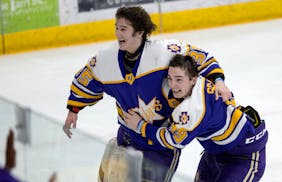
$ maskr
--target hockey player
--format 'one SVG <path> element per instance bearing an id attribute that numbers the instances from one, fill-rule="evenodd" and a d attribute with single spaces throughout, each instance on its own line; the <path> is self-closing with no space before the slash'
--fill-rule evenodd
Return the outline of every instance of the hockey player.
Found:
<path id="1" fill-rule="evenodd" d="M 115 98 L 118 115 L 118 122 L 120 125 L 117 135 L 117 142 L 118 146 L 130 147 L 143 152 L 142 175 L 142 180 L 158 182 L 170 181 L 177 165 L 180 153 L 179 150 L 173 150 L 166 148 L 157 148 L 152 140 L 148 140 L 129 128 L 125 123 L 125 118 L 124 113 L 131 109 L 138 113 L 139 115 L 154 126 L 162 126 L 164 122 L 169 115 L 171 109 L 161 91 L 163 78 L 167 75 L 168 63 L 172 56 L 176 54 L 191 55 L 199 62 L 199 68 L 200 74 L 216 82 L 218 94 L 227 99 L 231 96 L 231 93 L 224 83 L 224 76 L 223 71 L 218 64 L 215 58 L 207 52 L 194 47 L 188 44 L 184 44 L 174 40 L 153 41 L 148 39 L 150 34 L 156 29 L 156 25 L 153 24 L 147 12 L 141 7 L 122 7 L 117 10 L 115 27 L 116 31 L 117 43 L 111 47 L 100 51 L 90 59 L 86 65 L 77 72 L 71 86 L 70 95 L 68 99 L 67 107 L 69 110 L 63 129 L 69 138 L 72 134 L 70 129 L 76 127 L 77 117 L 77 113 L 85 107 L 93 105 L 103 98 L 103 94 L 105 93 Z M 100 172 L 100 178 L 102 182 L 105 169 Z"/>
<path id="2" fill-rule="evenodd" d="M 198 75 L 197 64 L 190 56 L 175 55 L 170 62 L 168 72 L 168 84 L 164 81 L 164 92 L 168 99 L 169 103 L 181 102 L 173 111 L 170 119 L 171 125 L 168 127 L 163 127 L 155 126 L 148 122 L 143 120 L 138 114 L 131 110 L 125 116 L 127 125 L 146 138 L 152 141 L 156 146 L 168 148 L 172 150 L 185 148 L 195 137 L 204 148 L 204 152 L 201 158 L 195 178 L 195 182 L 254 182 L 259 181 L 263 174 L 265 169 L 265 147 L 268 136 L 264 121 L 260 119 L 259 115 L 256 110 L 250 106 L 244 107 L 235 105 L 235 99 L 224 102 L 215 99 L 215 87 L 212 82 Z"/>

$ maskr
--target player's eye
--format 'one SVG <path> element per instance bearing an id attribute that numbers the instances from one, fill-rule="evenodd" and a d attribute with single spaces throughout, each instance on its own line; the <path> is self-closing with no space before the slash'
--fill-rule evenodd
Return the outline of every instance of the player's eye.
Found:
<path id="1" fill-rule="evenodd" d="M 181 79 L 176 79 L 176 82 L 180 83 L 184 80 Z"/>

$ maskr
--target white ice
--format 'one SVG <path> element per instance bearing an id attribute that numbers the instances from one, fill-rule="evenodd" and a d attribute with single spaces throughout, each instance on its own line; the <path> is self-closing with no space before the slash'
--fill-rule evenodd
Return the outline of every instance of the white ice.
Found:
<path id="1" fill-rule="evenodd" d="M 282 19 L 278 19 L 268 21 L 237 25 L 201 30 L 159 35 L 151 37 L 154 39 L 177 39 L 191 44 L 211 52 L 217 59 L 225 71 L 226 79 L 226 83 L 233 92 L 238 103 L 245 105 L 249 104 L 255 107 L 266 121 L 267 126 L 269 133 L 269 140 L 267 146 L 267 166 L 262 181 L 267 182 L 276 182 L 281 181 L 280 176 L 282 165 L 282 153 L 281 140 L 282 125 L 279 120 L 282 115 L 282 98 L 281 94 L 282 84 L 282 73 L 281 69 L 282 63 Z M 103 46 L 107 46 L 110 42 L 99 43 L 67 47 L 0 56 L 0 96 L 7 98 L 31 109 L 50 116 L 58 120 L 63 123 L 67 113 L 65 106 L 69 91 L 69 87 L 75 72 L 86 63 L 89 57 L 97 50 Z M 105 98 L 93 107 L 87 108 L 81 112 L 79 116 L 78 129 L 82 130 L 92 135 L 98 136 L 106 141 L 115 135 L 118 127 L 116 116 L 115 104 L 112 98 L 105 96 Z M 195 173 L 202 149 L 197 142 L 193 142 L 183 150 L 178 171 L 192 177 Z"/>

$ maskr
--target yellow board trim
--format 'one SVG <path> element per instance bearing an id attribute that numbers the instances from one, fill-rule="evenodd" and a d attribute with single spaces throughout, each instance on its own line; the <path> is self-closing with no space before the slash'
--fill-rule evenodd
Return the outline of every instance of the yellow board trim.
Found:
<path id="1" fill-rule="evenodd" d="M 166 13 L 162 14 L 163 25 L 162 29 L 164 33 L 183 31 L 220 26 L 272 19 L 282 17 L 282 5 L 281 0 L 259 0 L 259 1 L 235 4 L 230 5 L 207 8 L 174 12 Z M 15 33 L 5 34 L 5 54 L 25 51 L 36 50 L 46 48 L 50 48 L 62 46 L 67 46 L 77 44 L 90 43 L 115 39 L 114 27 L 115 19 L 86 23 L 46 28 Z M 152 14 L 151 16 L 153 21 L 159 26 L 159 14 Z M 1 54 L 3 54 L 3 47 L 1 43 L 0 48 Z"/>

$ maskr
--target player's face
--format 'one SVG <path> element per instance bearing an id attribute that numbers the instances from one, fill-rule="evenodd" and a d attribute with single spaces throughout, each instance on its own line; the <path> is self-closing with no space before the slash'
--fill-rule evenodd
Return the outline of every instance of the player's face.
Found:
<path id="1" fill-rule="evenodd" d="M 184 98 L 187 96 L 191 95 L 194 84 L 195 84 L 196 78 L 194 78 L 190 79 L 187 74 L 186 74 L 184 69 L 182 69 L 179 67 L 169 67 L 168 72 L 168 82 L 169 86 L 171 89 L 175 98 Z"/>
<path id="2" fill-rule="evenodd" d="M 135 53 L 137 49 L 138 49 L 142 42 L 142 39 L 143 31 L 139 32 L 135 32 L 135 31 L 131 24 L 127 19 L 123 18 L 118 18 L 120 19 L 116 19 L 116 25 L 115 23 L 116 29 L 116 35 L 119 45 L 120 50 L 128 51 L 130 53 Z"/>

